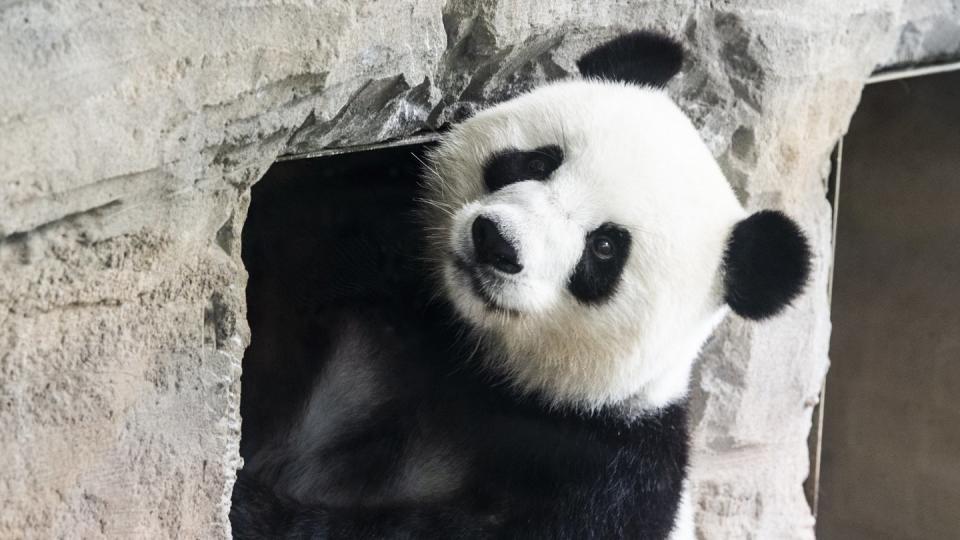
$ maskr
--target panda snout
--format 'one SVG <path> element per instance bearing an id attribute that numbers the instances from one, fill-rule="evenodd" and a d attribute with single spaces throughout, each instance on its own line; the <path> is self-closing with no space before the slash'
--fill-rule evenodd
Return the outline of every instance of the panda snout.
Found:
<path id="1" fill-rule="evenodd" d="M 471 228 L 471 233 L 475 251 L 477 264 L 490 266 L 502 272 L 509 274 L 517 274 L 524 268 L 519 262 L 517 250 L 510 241 L 505 238 L 495 222 L 485 216 L 478 216 L 474 221 Z"/>

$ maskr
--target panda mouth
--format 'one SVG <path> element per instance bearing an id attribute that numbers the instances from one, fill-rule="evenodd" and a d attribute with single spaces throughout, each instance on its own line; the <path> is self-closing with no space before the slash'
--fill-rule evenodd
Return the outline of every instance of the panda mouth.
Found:
<path id="1" fill-rule="evenodd" d="M 503 306 L 491 295 L 489 288 L 499 286 L 502 282 L 501 278 L 487 271 L 485 271 L 483 267 L 470 264 L 458 257 L 453 257 L 454 266 L 469 283 L 469 287 L 475 296 L 482 301 L 484 305 L 488 310 L 511 315 L 517 315 L 521 314 L 517 310 Z"/>

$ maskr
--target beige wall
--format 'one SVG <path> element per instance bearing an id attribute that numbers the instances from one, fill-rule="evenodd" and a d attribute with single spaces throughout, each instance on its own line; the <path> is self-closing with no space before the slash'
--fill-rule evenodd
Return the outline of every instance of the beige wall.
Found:
<path id="1" fill-rule="evenodd" d="M 832 316 L 831 367 L 827 380 L 819 533 L 823 539 L 935 539 L 960 538 L 960 72 L 868 86 L 844 143 Z"/>

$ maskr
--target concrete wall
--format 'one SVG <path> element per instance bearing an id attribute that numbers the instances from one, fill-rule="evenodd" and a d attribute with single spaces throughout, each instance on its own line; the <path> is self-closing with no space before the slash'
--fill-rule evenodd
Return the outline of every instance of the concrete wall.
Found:
<path id="1" fill-rule="evenodd" d="M 960 538 L 960 366 L 960 166 L 960 72 L 868 86 L 844 143 L 833 298 L 832 366 L 828 376 L 818 532 L 823 539 L 901 539 Z"/>
<path id="2" fill-rule="evenodd" d="M 850 119 L 864 79 L 876 64 L 894 62 L 904 20 L 901 0 L 704 2 L 694 0 L 601 2 L 498 0 L 197 2 L 185 0 L 22 1 L 0 5 L 0 357 L 0 536 L 223 536 L 237 457 L 239 365 L 248 334 L 244 319 L 244 274 L 237 245 L 251 186 L 279 153 L 371 142 L 430 129 L 469 110 L 571 71 L 575 55 L 620 29 L 658 28 L 683 38 L 692 60 L 671 90 L 694 119 L 748 207 L 783 207 L 805 224 L 818 254 L 811 290 L 786 316 L 762 328 L 732 318 L 708 347 L 696 383 L 696 484 L 701 532 L 712 538 L 811 537 L 813 523 L 799 486 L 807 471 L 805 436 L 825 367 L 829 326 L 824 281 L 829 263 L 829 210 L 823 196 L 828 153 Z"/>

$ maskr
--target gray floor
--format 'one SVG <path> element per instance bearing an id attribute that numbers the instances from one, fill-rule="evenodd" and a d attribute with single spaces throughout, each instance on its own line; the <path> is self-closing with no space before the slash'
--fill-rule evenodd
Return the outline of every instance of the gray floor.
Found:
<path id="1" fill-rule="evenodd" d="M 832 364 L 827 383 L 818 532 L 822 539 L 960 539 L 960 72 L 868 86 L 844 144 L 833 304 Z"/>

